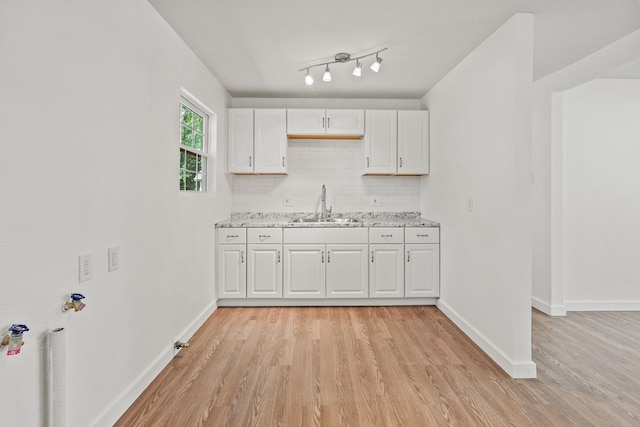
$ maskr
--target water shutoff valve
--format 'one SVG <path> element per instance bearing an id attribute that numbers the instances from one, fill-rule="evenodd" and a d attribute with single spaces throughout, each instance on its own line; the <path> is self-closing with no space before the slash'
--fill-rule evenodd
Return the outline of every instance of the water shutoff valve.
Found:
<path id="1" fill-rule="evenodd" d="M 86 297 L 84 295 L 77 293 L 72 293 L 70 296 L 70 301 L 66 302 L 63 306 L 63 311 L 67 311 L 72 309 L 76 312 L 83 310 L 85 308 L 86 304 L 81 301 Z"/>
<path id="2" fill-rule="evenodd" d="M 23 338 L 23 333 L 30 330 L 27 326 L 23 324 L 14 324 L 7 330 L 11 333 L 5 335 L 0 343 L 0 347 L 8 346 L 7 354 L 8 356 L 15 355 L 19 354 L 21 350 L 22 345 L 24 345 Z"/>

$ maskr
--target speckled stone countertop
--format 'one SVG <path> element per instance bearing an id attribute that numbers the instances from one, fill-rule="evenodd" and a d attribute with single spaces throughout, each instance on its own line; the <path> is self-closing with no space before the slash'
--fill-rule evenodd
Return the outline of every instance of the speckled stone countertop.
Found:
<path id="1" fill-rule="evenodd" d="M 332 214 L 332 218 L 357 218 L 360 222 L 339 223 L 331 222 L 309 223 L 300 223 L 292 222 L 297 218 L 314 217 L 315 213 L 308 212 L 290 213 L 260 213 L 238 212 L 232 214 L 230 219 L 219 222 L 215 224 L 215 228 L 252 227 L 312 227 L 316 228 L 321 227 L 417 227 L 440 227 L 439 223 L 421 218 L 420 212 L 359 212 L 337 213 Z"/>

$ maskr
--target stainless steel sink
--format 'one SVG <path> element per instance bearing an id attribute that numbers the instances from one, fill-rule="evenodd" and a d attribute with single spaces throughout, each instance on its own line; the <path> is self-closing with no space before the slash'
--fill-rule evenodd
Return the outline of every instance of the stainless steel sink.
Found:
<path id="1" fill-rule="evenodd" d="M 315 217 L 306 217 L 304 218 L 298 218 L 293 220 L 294 223 L 357 223 L 362 222 L 358 219 L 354 218 L 331 218 L 323 219 Z"/>

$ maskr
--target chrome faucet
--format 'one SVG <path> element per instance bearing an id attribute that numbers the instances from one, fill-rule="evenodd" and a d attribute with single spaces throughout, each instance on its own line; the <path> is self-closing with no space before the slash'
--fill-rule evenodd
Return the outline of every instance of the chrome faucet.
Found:
<path id="1" fill-rule="evenodd" d="M 321 208 L 320 219 L 322 220 L 326 220 L 331 214 L 331 212 L 332 208 L 327 209 L 326 204 L 326 188 L 324 184 L 322 187 L 321 204 Z"/>

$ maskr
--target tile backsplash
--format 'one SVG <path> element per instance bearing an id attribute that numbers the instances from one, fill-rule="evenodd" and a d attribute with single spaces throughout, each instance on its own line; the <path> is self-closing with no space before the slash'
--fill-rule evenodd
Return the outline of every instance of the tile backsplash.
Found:
<path id="1" fill-rule="evenodd" d="M 376 211 L 396 212 L 411 211 L 420 211 L 420 177 L 380 176 L 362 176 L 364 168 L 364 141 L 342 140 L 289 140 L 288 145 L 288 176 L 232 176 L 232 210 L 238 212 L 290 212 L 311 211 L 315 212 L 319 211 L 322 184 L 327 188 L 327 206 L 333 206 L 333 212 Z M 382 205 L 374 205 L 374 199 L 381 200 Z M 285 206 L 286 198 L 291 206 Z"/>

